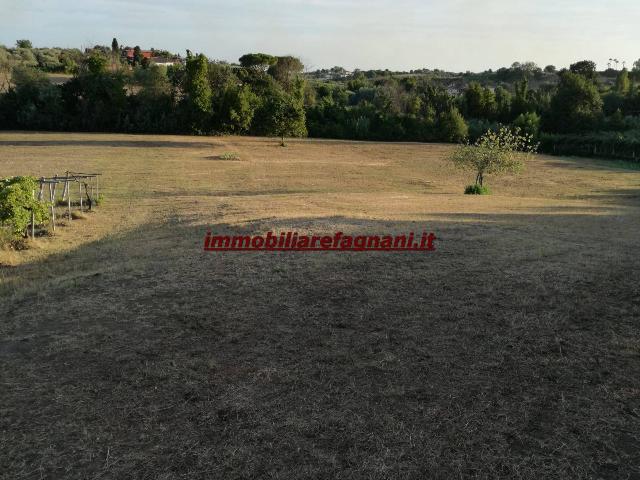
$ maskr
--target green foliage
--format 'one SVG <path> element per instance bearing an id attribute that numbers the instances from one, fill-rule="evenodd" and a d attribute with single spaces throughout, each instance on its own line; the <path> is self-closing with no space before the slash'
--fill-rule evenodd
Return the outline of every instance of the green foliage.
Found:
<path id="1" fill-rule="evenodd" d="M 264 111 L 267 115 L 266 130 L 266 134 L 281 137 L 281 146 L 285 146 L 284 137 L 301 137 L 307 135 L 304 107 L 302 101 L 283 91 L 275 90 L 266 100 L 264 107 Z"/>
<path id="2" fill-rule="evenodd" d="M 141 64 L 144 57 L 141 50 L 140 46 L 136 45 L 133 50 L 133 57 L 132 61 L 134 66 L 139 65 Z"/>
<path id="3" fill-rule="evenodd" d="M 468 135 L 468 127 L 463 117 L 455 107 L 451 107 L 449 110 L 441 114 L 438 120 L 440 133 L 441 138 L 445 141 L 454 143 L 464 140 Z"/>
<path id="4" fill-rule="evenodd" d="M 587 60 L 583 60 L 570 65 L 570 72 L 574 74 L 580 75 L 589 80 L 593 81 L 597 79 L 597 71 L 595 62 Z"/>
<path id="5" fill-rule="evenodd" d="M 515 119 L 512 125 L 517 128 L 525 134 L 529 136 L 534 139 L 538 137 L 540 128 L 541 120 L 540 116 L 534 112 L 528 112 L 530 113 L 521 114 Z"/>
<path id="6" fill-rule="evenodd" d="M 625 67 L 618 75 L 616 79 L 615 89 L 618 94 L 624 95 L 628 94 L 631 86 L 629 77 L 629 73 Z"/>
<path id="7" fill-rule="evenodd" d="M 504 127 L 497 131 L 489 131 L 472 144 L 468 143 L 458 146 L 449 157 L 450 161 L 458 168 L 476 172 L 476 184 L 483 185 L 484 174 L 519 173 L 524 165 L 524 161 L 537 150 L 537 146 L 529 135 L 521 134 L 519 129 L 512 130 Z"/>
<path id="8" fill-rule="evenodd" d="M 32 177 L 19 176 L 7 178 L 0 180 L 0 224 L 9 226 L 14 236 L 18 236 L 25 235 L 27 228 L 31 222 L 32 212 L 35 217 L 35 223 L 40 224 L 48 219 L 48 213 L 44 204 L 36 200 L 35 193 L 38 187 L 38 183 L 36 179 Z"/>
<path id="9" fill-rule="evenodd" d="M 95 75 L 99 75 L 105 73 L 107 68 L 108 60 L 101 53 L 95 52 L 83 61 L 83 69 L 90 74 Z"/>
<path id="10" fill-rule="evenodd" d="M 0 108 L 6 111 L 4 121 L 22 128 L 37 128 L 45 130 L 56 130 L 63 126 L 61 120 L 63 107 L 60 89 L 50 83 L 46 74 L 34 69 L 19 66 L 14 68 L 12 76 L 14 87 L 5 97 L 3 101 L 7 102 L 6 109 Z"/>
<path id="11" fill-rule="evenodd" d="M 490 195 L 491 193 L 489 188 L 485 186 L 482 186 L 478 184 L 474 184 L 472 185 L 468 185 L 465 189 L 464 194 L 469 195 Z"/>
<path id="12" fill-rule="evenodd" d="M 212 105 L 212 92 L 208 77 L 208 59 L 202 54 L 194 56 L 190 54 L 187 56 L 186 63 L 184 85 L 185 103 L 187 110 L 187 118 L 190 128 L 193 133 L 206 133 L 209 129 L 209 122 Z"/>
<path id="13" fill-rule="evenodd" d="M 33 48 L 32 43 L 30 40 L 25 39 L 21 39 L 16 41 L 16 47 L 18 48 L 31 49 Z"/>
<path id="14" fill-rule="evenodd" d="M 561 75 L 560 83 L 556 94 L 551 101 L 550 109 L 545 122 L 547 130 L 566 133 L 585 131 L 593 128 L 602 113 L 603 101 L 595 85 L 582 75 L 566 72 Z"/>
<path id="15" fill-rule="evenodd" d="M 489 130 L 497 131 L 501 127 L 500 123 L 484 119 L 471 119 L 467 122 L 468 124 L 468 139 L 473 142 L 474 142 L 485 134 Z"/>
<path id="16" fill-rule="evenodd" d="M 491 89 L 482 87 L 478 82 L 471 82 L 467 87 L 464 93 L 464 98 L 465 112 L 467 117 L 482 119 L 495 119 L 497 112 L 496 94 Z"/>
<path id="17" fill-rule="evenodd" d="M 245 68 L 254 70 L 265 73 L 269 68 L 277 63 L 277 58 L 271 55 L 266 54 L 262 53 L 250 53 L 242 56 L 239 60 L 241 66 Z"/>
<path id="18" fill-rule="evenodd" d="M 515 82 L 515 95 L 512 101 L 512 106 L 511 110 L 512 118 L 515 116 L 532 111 L 533 108 L 531 100 L 530 95 L 528 80 L 525 79 L 520 82 Z"/>
<path id="19" fill-rule="evenodd" d="M 640 126 L 635 129 L 620 132 L 608 131 L 583 134 L 542 134 L 540 147 L 542 152 L 559 155 L 574 155 L 586 157 L 592 157 L 613 158 L 627 160 L 634 162 L 640 162 Z"/>
<path id="20" fill-rule="evenodd" d="M 268 68 L 268 73 L 275 79 L 288 91 L 289 91 L 295 79 L 301 74 L 304 69 L 304 66 L 298 58 L 290 56 L 284 56 L 280 57 L 276 57 L 276 62 Z"/>
<path id="21" fill-rule="evenodd" d="M 596 130 L 623 132 L 637 129 L 636 120 L 640 123 L 640 91 L 627 71 L 615 72 L 618 77 L 616 88 L 600 87 L 588 78 L 594 67 L 590 62 L 573 64 L 574 73 L 565 71 L 555 74 L 550 67 L 544 72 L 532 62 L 515 62 L 510 68 L 473 74 L 452 75 L 438 70 L 423 70 L 400 75 L 387 70 L 357 71 L 350 75 L 340 67 L 304 74 L 301 60 L 290 56 L 276 57 L 259 52 L 242 56 L 243 69 L 220 62 L 210 62 L 202 55 L 187 54 L 186 62 L 165 68 L 147 64 L 110 72 L 107 66 L 120 61 L 120 47 L 115 40 L 110 47 L 97 45 L 82 52 L 78 50 L 53 48 L 0 48 L 0 129 L 110 131 L 153 133 L 226 133 L 288 136 L 306 135 L 317 137 L 388 141 L 459 142 L 468 137 L 473 143 L 489 130 L 497 131 L 501 125 L 512 125 L 535 137 L 541 132 L 563 134 L 592 132 Z M 60 85 L 52 85 L 44 75 L 45 70 L 73 72 L 74 78 Z M 467 84 L 461 95 L 450 92 L 460 87 L 460 78 Z M 536 79 L 536 89 L 530 89 L 528 79 Z M 138 63 L 142 62 L 142 50 L 137 47 Z M 156 51 L 160 55 L 171 56 L 170 52 Z"/>
<path id="22" fill-rule="evenodd" d="M 494 91 L 495 96 L 496 108 L 496 115 L 497 119 L 503 122 L 509 121 L 511 117 L 511 110 L 512 96 L 510 92 L 502 86 L 498 86 Z"/>
<path id="23" fill-rule="evenodd" d="M 237 153 L 233 152 L 225 152 L 220 155 L 219 154 L 219 159 L 231 161 L 240 160 L 240 156 Z"/>
<path id="24" fill-rule="evenodd" d="M 125 89 L 125 80 L 121 72 L 114 73 L 100 72 L 95 74 L 88 71 L 83 71 L 75 77 L 61 86 L 63 104 L 67 120 L 66 128 L 74 130 L 91 131 L 117 131 L 126 128 L 127 106 L 127 93 Z"/>

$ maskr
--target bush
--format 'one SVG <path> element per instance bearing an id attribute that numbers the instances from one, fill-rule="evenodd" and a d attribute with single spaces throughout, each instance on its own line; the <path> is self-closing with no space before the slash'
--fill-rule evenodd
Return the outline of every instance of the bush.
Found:
<path id="1" fill-rule="evenodd" d="M 36 179 L 32 177 L 17 176 L 0 180 L 0 223 L 9 226 L 14 236 L 18 237 L 26 234 L 27 227 L 30 225 L 32 213 L 35 219 L 35 223 L 38 224 L 45 222 L 48 218 L 48 212 L 44 204 L 38 201 L 35 197 L 35 192 L 38 187 L 38 183 Z"/>
<path id="2" fill-rule="evenodd" d="M 224 160 L 239 160 L 240 158 L 238 154 L 233 152 L 223 152 L 219 157 L 219 159 Z"/>
<path id="3" fill-rule="evenodd" d="M 490 195 L 490 191 L 488 187 L 482 186 L 478 184 L 474 184 L 472 185 L 468 185 L 465 189 L 464 193 L 468 195 Z"/>

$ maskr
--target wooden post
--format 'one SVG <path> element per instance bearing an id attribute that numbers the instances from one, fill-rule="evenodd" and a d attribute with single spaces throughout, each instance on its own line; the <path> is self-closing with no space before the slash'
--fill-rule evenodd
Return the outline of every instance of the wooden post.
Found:
<path id="1" fill-rule="evenodd" d="M 95 177 L 96 183 L 96 199 L 99 195 L 99 177 L 97 176 Z"/>
<path id="2" fill-rule="evenodd" d="M 35 214 L 33 210 L 31 212 L 31 234 L 32 240 L 35 239 Z M 33 198 L 35 199 L 35 190 L 33 190 L 32 193 Z"/>
<path id="3" fill-rule="evenodd" d="M 53 183 L 49 183 L 50 199 L 50 207 L 51 217 L 52 227 L 52 231 L 55 232 L 55 219 L 54 198 L 54 192 Z"/>
<path id="4" fill-rule="evenodd" d="M 82 182 L 79 181 L 79 187 L 80 205 L 80 210 L 81 212 L 83 211 L 83 207 L 82 190 Z"/>
<path id="5" fill-rule="evenodd" d="M 40 188 L 38 196 L 38 201 L 42 201 L 43 195 L 44 182 L 44 178 L 42 176 L 40 179 Z"/>
<path id="6" fill-rule="evenodd" d="M 68 178 L 66 184 L 67 194 L 68 214 L 69 220 L 71 223 L 72 218 L 71 207 L 71 201 L 69 189 L 69 181 Z"/>
<path id="7" fill-rule="evenodd" d="M 62 194 L 62 198 L 63 202 L 67 197 L 68 191 L 69 182 L 68 184 L 68 179 L 65 180 L 63 191 Z"/>

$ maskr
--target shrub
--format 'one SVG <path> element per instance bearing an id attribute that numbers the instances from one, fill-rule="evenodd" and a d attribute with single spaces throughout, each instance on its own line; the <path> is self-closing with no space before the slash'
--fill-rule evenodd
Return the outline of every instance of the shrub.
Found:
<path id="1" fill-rule="evenodd" d="M 482 186 L 478 184 L 474 184 L 472 185 L 468 185 L 465 189 L 464 193 L 468 195 L 490 195 L 490 191 L 488 187 Z"/>
<path id="2" fill-rule="evenodd" d="M 27 228 L 31 222 L 31 217 L 33 212 L 36 224 L 42 223 L 48 219 L 48 212 L 44 204 L 38 201 L 35 197 L 35 192 L 38 186 L 37 180 L 32 177 L 18 176 L 0 180 L 0 224 L 9 225 L 14 236 L 18 237 L 26 234 Z"/>
<path id="3" fill-rule="evenodd" d="M 224 160 L 239 160 L 240 158 L 238 154 L 233 152 L 223 152 L 219 157 L 219 159 Z"/>

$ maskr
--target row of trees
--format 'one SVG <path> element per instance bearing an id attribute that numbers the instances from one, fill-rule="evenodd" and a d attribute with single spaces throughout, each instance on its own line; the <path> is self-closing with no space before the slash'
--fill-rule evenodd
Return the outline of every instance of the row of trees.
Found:
<path id="1" fill-rule="evenodd" d="M 209 62 L 205 56 L 188 53 L 184 65 L 167 68 L 153 66 L 128 70 L 110 71 L 108 57 L 95 52 L 82 62 L 76 75 L 69 81 L 61 85 L 52 85 L 45 74 L 37 70 L 24 67 L 14 68 L 12 88 L 0 97 L 0 128 L 96 131 L 117 131 L 155 133 L 186 133 L 207 134 L 217 132 L 264 135 L 291 136 L 306 135 L 304 107 L 304 82 L 294 73 L 301 68 L 288 57 L 271 57 L 269 68 L 263 68 L 248 64 L 239 69 Z"/>
<path id="2" fill-rule="evenodd" d="M 242 55 L 237 66 L 209 61 L 204 55 L 188 52 L 184 63 L 167 68 L 146 65 L 117 69 L 109 68 L 112 56 L 119 48 L 115 40 L 111 48 L 94 49 L 82 58 L 73 79 L 61 85 L 52 85 L 42 71 L 24 66 L 13 68 L 11 89 L 0 96 L 0 129 L 23 129 L 212 134 L 223 133 L 288 136 L 304 136 L 372 140 L 440 141 L 457 142 L 468 136 L 473 141 L 489 130 L 498 131 L 501 125 L 511 125 L 536 138 L 544 134 L 576 135 L 599 131 L 626 132 L 640 128 L 640 90 L 626 69 L 618 72 L 614 86 L 601 85 L 594 62 L 583 61 L 557 73 L 558 84 L 530 88 L 530 76 L 522 75 L 518 81 L 493 88 L 473 81 L 460 92 L 450 90 L 426 76 L 368 76 L 361 72 L 336 80 L 308 80 L 303 74 L 304 67 L 298 58 L 287 56 L 277 57 L 261 53 Z M 510 70 L 537 72 L 533 65 L 513 64 Z"/>

